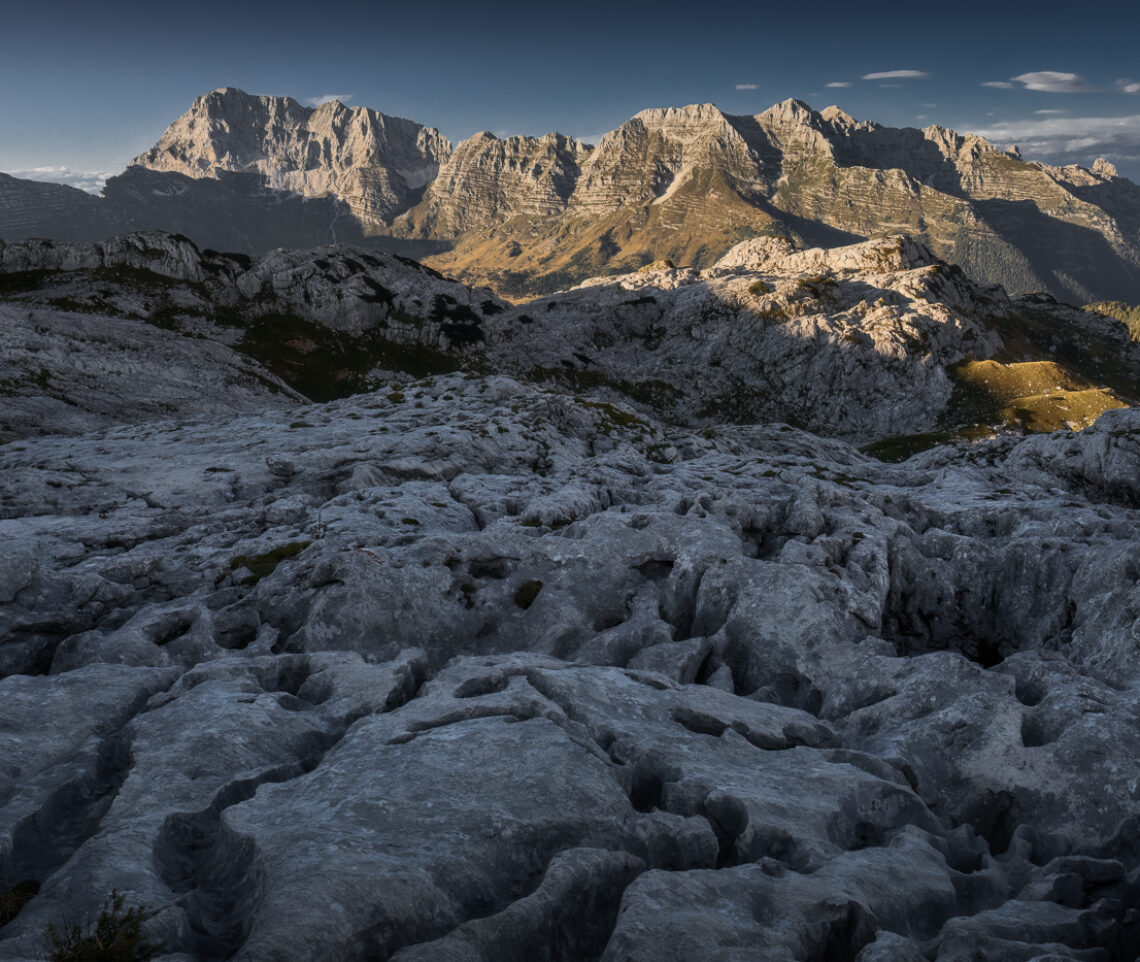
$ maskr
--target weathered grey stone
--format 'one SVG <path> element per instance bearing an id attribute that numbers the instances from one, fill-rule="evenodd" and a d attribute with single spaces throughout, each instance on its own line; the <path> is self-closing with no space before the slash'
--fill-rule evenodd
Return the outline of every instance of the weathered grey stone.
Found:
<path id="1" fill-rule="evenodd" d="M 1138 945 L 1132 904 L 1140 858 L 1136 821 L 1137 648 L 1129 645 L 1140 537 L 1138 509 L 1091 478 L 1114 477 L 1101 442 L 1111 432 L 1124 459 L 1138 429 L 1130 417 L 1108 416 L 1085 443 L 1068 433 L 942 449 L 900 465 L 880 463 L 845 444 L 779 426 L 721 427 L 710 437 L 507 379 L 453 376 L 405 385 L 398 403 L 380 392 L 291 410 L 111 428 L 78 437 L 40 436 L 0 447 L 0 536 L 12 544 L 0 643 L 0 886 L 38 880 L 41 890 L 0 933 L 0 959 L 31 959 L 48 924 L 96 911 L 112 889 L 154 912 L 146 930 L 176 959 L 770 959 L 1069 958 L 1094 960 Z"/>

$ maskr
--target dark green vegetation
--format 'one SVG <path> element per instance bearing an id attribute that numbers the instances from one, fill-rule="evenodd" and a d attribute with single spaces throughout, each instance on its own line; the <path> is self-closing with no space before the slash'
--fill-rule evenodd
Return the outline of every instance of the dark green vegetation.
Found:
<path id="1" fill-rule="evenodd" d="M 156 957 L 162 947 L 146 940 L 142 933 L 142 926 L 149 916 L 145 909 L 135 907 L 124 909 L 124 897 L 114 891 L 107 899 L 97 919 L 83 924 L 70 922 L 61 931 L 49 925 L 47 936 L 49 962 L 145 962 Z"/>
<path id="2" fill-rule="evenodd" d="M 27 880 L 6 888 L 0 889 L 0 927 L 9 924 L 19 913 L 25 904 L 33 898 L 38 892 L 40 887 L 39 883 L 33 880 Z"/>
<path id="3" fill-rule="evenodd" d="M 531 381 L 552 383 L 576 392 L 586 393 L 600 389 L 609 389 L 617 392 L 635 402 L 651 408 L 655 413 L 667 418 L 676 401 L 682 396 L 682 392 L 666 381 L 650 379 L 635 382 L 620 378 L 614 378 L 601 371 L 548 367 L 538 367 L 527 372 L 526 377 Z"/>
<path id="4" fill-rule="evenodd" d="M 464 352 L 483 341 L 482 316 L 447 294 L 439 294 L 417 316 L 400 309 L 392 293 L 367 275 L 365 264 L 347 261 L 366 290 L 359 297 L 364 303 L 385 305 L 386 317 L 376 328 L 361 334 L 338 332 L 306 318 L 290 308 L 276 309 L 278 300 L 269 288 L 219 306 L 207 283 L 180 280 L 142 268 L 115 266 L 76 270 L 41 270 L 0 273 L 0 298 L 33 299 L 63 311 L 96 313 L 139 321 L 183 336 L 201 336 L 204 323 L 242 332 L 234 349 L 263 365 L 284 382 L 313 401 L 324 402 L 375 388 L 367 374 L 377 368 L 418 377 L 454 372 L 475 363 Z M 438 325 L 439 341 L 425 334 L 423 342 L 416 343 L 416 332 L 430 322 Z M 487 300 L 484 313 L 494 313 L 502 309 L 495 301 Z M 237 259 L 239 255 L 213 255 L 215 259 Z M 436 271 L 421 267 L 428 275 L 438 278 Z M 0 382 L 0 392 L 10 393 L 6 384 Z M 219 264 L 205 260 L 206 270 Z"/>
<path id="5" fill-rule="evenodd" d="M 59 276 L 63 272 L 54 270 L 31 270 L 29 271 L 17 271 L 6 273 L 0 273 L 0 297 L 7 297 L 39 290 L 49 281 Z"/>
<path id="6" fill-rule="evenodd" d="M 309 539 L 285 544 L 259 555 L 249 556 L 238 556 L 231 560 L 231 569 L 235 571 L 243 567 L 251 572 L 252 576 L 248 581 L 253 585 L 274 572 L 279 564 L 294 557 L 313 543 Z"/>
<path id="7" fill-rule="evenodd" d="M 270 313 L 257 318 L 250 323 L 237 347 L 240 352 L 259 362 L 295 389 L 313 401 L 324 402 L 374 388 L 366 375 L 378 366 L 420 377 L 457 371 L 462 367 L 462 356 L 429 345 L 404 343 L 388 338 L 379 330 L 356 336 L 340 333 L 291 313 Z"/>
<path id="8" fill-rule="evenodd" d="M 530 608 L 536 599 L 543 586 L 543 582 L 536 580 L 524 582 L 515 593 L 514 600 L 515 604 L 520 608 L 525 610 Z"/>
<path id="9" fill-rule="evenodd" d="M 1140 341 L 1140 306 L 1134 307 L 1119 301 L 1109 301 L 1086 305 L 1084 309 L 1116 319 L 1127 326 L 1133 340 Z"/>
<path id="10" fill-rule="evenodd" d="M 948 443 L 961 439 L 958 434 L 946 432 L 934 432 L 894 437 L 871 443 L 861 448 L 862 452 L 885 462 L 900 463 L 917 454 L 942 444 Z"/>

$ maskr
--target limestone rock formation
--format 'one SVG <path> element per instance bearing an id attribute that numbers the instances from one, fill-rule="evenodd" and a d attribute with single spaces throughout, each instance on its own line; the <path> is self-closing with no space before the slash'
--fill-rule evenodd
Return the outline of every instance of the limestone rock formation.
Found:
<path id="1" fill-rule="evenodd" d="M 1140 414 L 1113 411 L 1087 432 L 944 446 L 896 466 L 784 425 L 673 429 L 624 406 L 535 388 L 501 376 L 447 375 L 320 405 L 25 439 L 0 450 L 0 886 L 10 913 L 0 929 L 0 959 L 36 958 L 47 926 L 88 917 L 113 889 L 149 912 L 145 930 L 170 960 L 599 958 L 606 961 L 762 958 L 1101 960 L 1136 956 L 1140 857 L 1136 844 L 1137 582 L 1140 565 Z"/>
<path id="2" fill-rule="evenodd" d="M 0 238 L 12 242 L 36 235 L 71 241 L 101 240 L 112 233 L 157 227 L 186 234 L 204 247 L 258 253 L 284 246 L 310 247 L 332 242 L 360 243 L 416 257 L 449 274 L 510 296 L 543 294 L 575 285 L 590 275 L 624 273 L 660 259 L 705 269 L 740 241 L 758 235 L 789 235 L 810 246 L 838 246 L 886 234 L 909 233 L 982 284 L 1000 284 L 1015 295 L 1042 290 L 1073 304 L 1115 300 L 1140 303 L 1140 189 L 1105 163 L 1057 168 L 1028 160 L 977 137 L 938 127 L 896 129 L 856 120 L 835 106 L 817 112 L 799 100 L 786 101 L 754 116 L 729 116 L 711 104 L 643 111 L 590 147 L 559 134 L 501 139 L 484 132 L 452 148 L 433 128 L 333 102 L 311 110 L 283 97 L 257 97 L 229 87 L 200 97 L 126 173 L 109 180 L 101 199 L 58 188 L 0 178 Z"/>
<path id="3" fill-rule="evenodd" d="M 711 104 L 643 112 L 604 138 L 580 167 L 564 213 L 539 225 L 512 202 L 496 202 L 497 220 L 458 240 L 455 249 L 434 259 L 435 266 L 505 290 L 542 291 L 594 272 L 628 270 L 660 257 L 704 268 L 744 236 L 792 232 L 812 244 L 834 245 L 890 232 L 910 233 L 981 282 L 1002 285 L 1016 294 L 1045 289 L 1074 302 L 1088 302 L 1090 292 L 1112 288 L 1125 300 L 1140 300 L 1140 189 L 1105 166 L 1055 168 L 1024 160 L 973 135 L 961 135 L 942 127 L 895 129 L 855 120 L 835 107 L 817 113 L 800 101 L 789 100 L 753 117 L 728 116 Z M 455 214 L 470 202 L 445 181 L 434 184 L 425 204 L 394 226 L 398 233 L 413 222 L 418 236 L 454 236 Z M 499 188 L 494 180 L 483 189 L 492 196 Z"/>
<path id="4" fill-rule="evenodd" d="M 234 88 L 220 88 L 196 99 L 190 109 L 173 123 L 154 146 L 132 162 L 156 171 L 183 174 L 193 178 L 218 177 L 220 171 L 260 173 L 268 187 L 314 197 L 332 194 L 346 202 L 354 215 L 369 228 L 384 223 L 416 202 L 451 153 L 451 145 L 437 130 L 361 107 L 348 107 L 336 100 L 309 109 L 286 97 L 254 97 Z"/>

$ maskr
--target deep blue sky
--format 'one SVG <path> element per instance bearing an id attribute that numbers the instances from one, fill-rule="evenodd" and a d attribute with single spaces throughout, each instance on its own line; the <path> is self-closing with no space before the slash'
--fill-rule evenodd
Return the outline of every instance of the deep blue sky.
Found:
<path id="1" fill-rule="evenodd" d="M 783 3 L 778 7 L 752 2 L 656 2 L 632 5 L 523 3 L 221 3 L 205 0 L 196 3 L 6 4 L 0 39 L 0 170 L 46 179 L 67 179 L 68 174 L 27 172 L 49 166 L 79 172 L 114 172 L 148 147 L 198 94 L 229 84 L 257 94 L 284 94 L 303 101 L 329 95 L 438 127 L 454 141 L 486 128 L 500 135 L 557 131 L 594 138 L 643 108 L 711 101 L 730 113 L 755 113 L 786 97 L 796 96 L 819 108 L 835 102 L 857 117 L 897 126 L 939 123 L 961 131 L 982 130 L 1000 144 L 1019 143 L 1025 157 L 1059 163 L 1110 156 L 1122 172 L 1140 181 L 1140 18 L 1132 5 L 1112 0 L 1087 5 L 1087 17 L 1070 0 L 1019 9 L 1001 2 L 945 4 Z M 868 73 L 919 71 L 923 77 L 862 80 Z M 1048 71 L 1076 78 L 1034 76 Z"/>

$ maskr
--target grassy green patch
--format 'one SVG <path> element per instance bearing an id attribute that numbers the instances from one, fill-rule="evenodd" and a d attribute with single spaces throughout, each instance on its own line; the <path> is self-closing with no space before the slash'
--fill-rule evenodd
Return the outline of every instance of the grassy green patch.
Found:
<path id="1" fill-rule="evenodd" d="M 238 350 L 261 363 L 287 383 L 313 401 L 323 402 L 372 389 L 366 375 L 377 366 L 420 377 L 453 372 L 461 367 L 462 357 L 427 345 L 400 343 L 389 340 L 376 331 L 354 336 L 335 331 L 294 314 L 270 313 L 253 320 L 246 329 Z"/>
<path id="2" fill-rule="evenodd" d="M 762 296 L 773 292 L 774 288 L 762 280 L 755 280 L 749 285 L 748 290 L 749 293 L 756 296 Z"/>
<path id="3" fill-rule="evenodd" d="M 1092 424 L 1105 410 L 1126 406 L 1107 390 L 1093 385 L 1050 360 L 1007 364 L 988 360 L 962 363 L 952 370 L 956 385 L 947 412 L 947 418 L 956 424 L 996 424 L 1019 427 L 1027 431 L 1046 432 L 1069 428 L 1078 430 Z"/>
<path id="4" fill-rule="evenodd" d="M 1030 357 L 1047 356 L 1071 375 L 1097 386 L 1107 387 L 1120 397 L 1130 401 L 1140 400 L 1135 365 L 1126 358 L 1118 342 L 1070 333 L 1058 326 L 1056 318 L 1050 311 L 1038 311 L 1030 307 L 1002 317 L 989 319 L 989 325 L 997 328 L 1005 343 L 1005 350 L 996 360 L 1007 362 L 1018 362 Z"/>
<path id="5" fill-rule="evenodd" d="M 260 555 L 250 556 L 238 556 L 231 560 L 231 569 L 236 570 L 243 567 L 249 570 L 253 576 L 249 583 L 256 583 L 273 572 L 280 563 L 294 557 L 311 544 L 312 540 L 304 540 L 285 544 Z"/>

